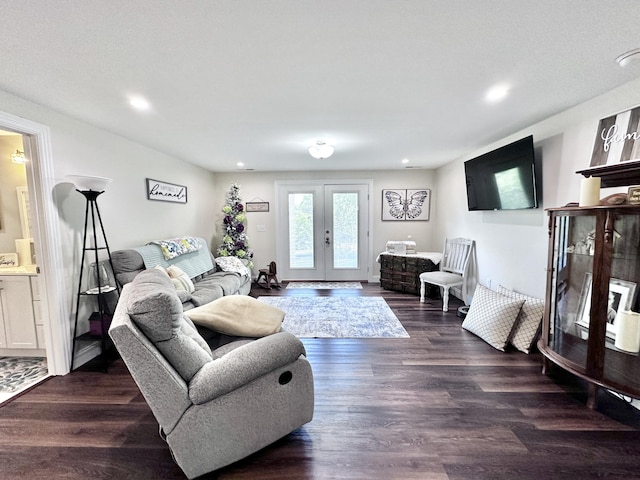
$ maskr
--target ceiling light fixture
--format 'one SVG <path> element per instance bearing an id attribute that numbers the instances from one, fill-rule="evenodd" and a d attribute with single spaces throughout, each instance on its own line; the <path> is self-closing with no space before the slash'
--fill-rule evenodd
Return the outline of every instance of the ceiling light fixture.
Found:
<path id="1" fill-rule="evenodd" d="M 634 61 L 640 60 L 640 48 L 637 48 L 626 52 L 618 56 L 615 60 L 622 68 Z"/>
<path id="2" fill-rule="evenodd" d="M 314 158 L 319 159 L 325 159 L 330 157 L 334 152 L 335 148 L 331 145 L 327 144 L 325 141 L 319 140 L 315 144 L 310 146 L 308 150 L 309 154 Z"/>
<path id="3" fill-rule="evenodd" d="M 509 91 L 509 86 L 505 84 L 496 85 L 488 90 L 484 98 L 489 102 L 493 103 L 498 102 L 504 99 L 507 95 Z"/>
<path id="4" fill-rule="evenodd" d="M 23 151 L 16 150 L 16 152 L 11 154 L 11 159 L 14 164 L 24 164 L 26 163 L 26 159 Z"/>
<path id="5" fill-rule="evenodd" d="M 142 97 L 138 96 L 132 96 L 134 97 L 130 97 L 129 102 L 130 105 L 137 110 L 142 111 L 147 110 L 151 107 L 148 101 Z"/>
<path id="6" fill-rule="evenodd" d="M 401 160 L 402 165 L 403 164 L 407 164 L 409 163 L 409 159 L 407 158 L 405 158 Z"/>

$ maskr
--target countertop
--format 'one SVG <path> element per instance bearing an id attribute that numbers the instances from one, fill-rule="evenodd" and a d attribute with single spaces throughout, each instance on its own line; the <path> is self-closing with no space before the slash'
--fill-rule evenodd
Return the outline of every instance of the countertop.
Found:
<path id="1" fill-rule="evenodd" d="M 7 276 L 28 275 L 38 275 L 37 269 L 37 265 L 27 265 L 25 266 L 0 268 L 0 276 Z"/>

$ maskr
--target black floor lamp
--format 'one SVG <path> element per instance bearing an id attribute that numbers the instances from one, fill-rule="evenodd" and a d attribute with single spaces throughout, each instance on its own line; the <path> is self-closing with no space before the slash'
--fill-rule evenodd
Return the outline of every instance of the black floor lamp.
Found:
<path id="1" fill-rule="evenodd" d="M 106 351 L 107 332 L 111 316 L 105 295 L 114 291 L 120 292 L 115 277 L 111 283 L 103 262 L 108 260 L 112 273 L 113 267 L 111 255 L 97 201 L 98 196 L 105 192 L 107 185 L 113 180 L 103 177 L 81 176 L 70 176 L 78 192 L 84 196 L 86 201 L 82 246 L 82 253 L 77 293 L 75 319 L 72 339 L 73 343 L 70 362 L 71 371 L 73 369 L 77 342 L 84 340 L 95 341 L 99 338 L 105 369 L 107 368 Z M 86 334 L 77 336 L 78 322 L 81 300 L 88 298 L 95 299 L 98 309 L 90 316 L 90 331 Z M 83 284 L 87 254 L 94 256 L 87 281 L 87 288 L 83 288 Z M 108 258 L 101 261 L 99 257 L 99 252 L 105 250 Z M 93 328 L 93 323 L 97 321 L 97 327 Z M 86 244 L 89 238 L 89 246 Z"/>

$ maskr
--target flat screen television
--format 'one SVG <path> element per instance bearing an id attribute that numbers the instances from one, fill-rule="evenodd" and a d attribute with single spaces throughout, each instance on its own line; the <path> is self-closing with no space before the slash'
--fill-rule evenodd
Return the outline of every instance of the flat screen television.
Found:
<path id="1" fill-rule="evenodd" d="M 530 209 L 538 207 L 533 141 L 533 137 L 529 136 L 465 162 L 466 188 L 469 211 Z"/>

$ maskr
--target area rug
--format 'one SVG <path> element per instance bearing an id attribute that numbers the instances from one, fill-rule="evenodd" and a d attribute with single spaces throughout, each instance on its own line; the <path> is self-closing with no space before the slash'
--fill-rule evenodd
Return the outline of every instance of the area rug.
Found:
<path id="1" fill-rule="evenodd" d="M 362 289 L 362 286 L 360 282 L 289 282 L 286 288 L 289 289 Z"/>
<path id="2" fill-rule="evenodd" d="M 48 372 L 47 364 L 45 358 L 33 357 L 0 357 L 0 392 L 15 392 L 27 385 L 47 376 Z"/>
<path id="3" fill-rule="evenodd" d="M 267 296 L 257 298 L 262 302 L 272 305 L 286 312 L 282 327 L 287 331 L 301 338 L 409 338 L 409 335 L 382 297 L 341 297 L 292 296 L 288 297 Z"/>

